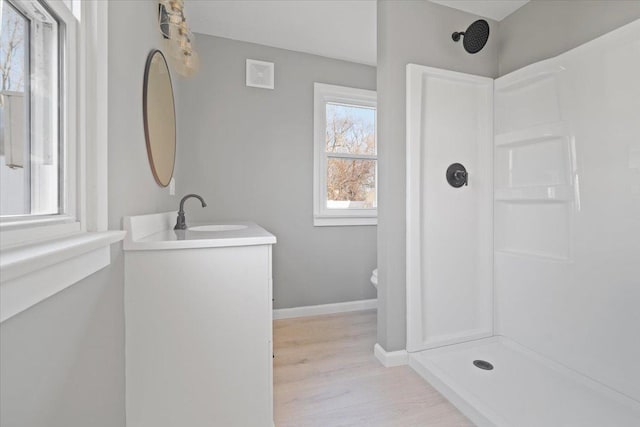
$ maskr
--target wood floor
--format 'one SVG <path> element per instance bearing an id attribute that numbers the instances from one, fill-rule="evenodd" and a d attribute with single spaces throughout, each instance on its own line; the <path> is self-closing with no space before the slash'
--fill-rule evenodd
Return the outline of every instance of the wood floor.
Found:
<path id="1" fill-rule="evenodd" d="M 275 422 L 277 427 L 336 426 L 397 426 L 401 427 L 424 426 L 457 427 L 473 425 L 463 415 L 408 366 L 385 368 L 373 357 L 373 349 L 376 339 L 376 310 L 281 320 L 274 321 L 274 378 Z"/>

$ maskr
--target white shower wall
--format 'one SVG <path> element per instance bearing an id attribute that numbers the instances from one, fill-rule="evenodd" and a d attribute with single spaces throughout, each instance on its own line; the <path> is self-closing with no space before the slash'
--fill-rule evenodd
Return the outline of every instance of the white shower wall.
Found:
<path id="1" fill-rule="evenodd" d="M 619 425 L 639 425 L 640 409 L 640 20 L 552 59 L 537 63 L 494 80 L 408 64 L 407 68 L 407 348 L 411 365 L 478 423 L 489 425 L 544 425 L 544 415 L 574 425 L 600 425 L 598 419 L 616 419 Z M 453 189 L 443 179 L 446 166 L 456 161 L 469 164 L 470 188 Z M 490 374 L 471 365 L 474 358 L 494 360 L 497 369 Z M 576 414 L 571 407 L 591 406 L 591 412 Z M 491 334 L 503 337 L 482 339 Z"/>
<path id="2" fill-rule="evenodd" d="M 493 334 L 492 265 L 492 203 L 493 79 L 416 65 L 407 65 L 408 91 L 416 95 L 408 98 L 407 108 L 410 125 L 407 130 L 407 196 L 407 260 L 407 312 L 409 316 L 407 346 L 408 351 L 416 351 L 489 336 Z M 468 172 L 468 185 L 456 189 L 448 184 L 446 177 L 447 168 L 454 163 L 461 163 Z"/>
<path id="3" fill-rule="evenodd" d="M 589 377 L 640 401 L 640 202 L 640 22 L 636 22 L 555 58 L 529 66 L 495 80 L 495 268 L 496 334 L 506 336 Z"/>

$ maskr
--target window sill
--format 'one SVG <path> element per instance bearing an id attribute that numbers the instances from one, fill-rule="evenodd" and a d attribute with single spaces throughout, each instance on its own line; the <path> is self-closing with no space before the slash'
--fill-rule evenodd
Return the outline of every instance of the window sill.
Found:
<path id="1" fill-rule="evenodd" d="M 2 233 L 2 238 L 0 245 L 2 251 L 16 247 L 23 247 L 40 242 L 57 239 L 76 234 L 81 232 L 80 223 L 70 216 L 57 215 L 50 218 L 40 218 L 28 220 L 23 220 L 11 222 L 3 222 L 0 226 L 0 233 Z"/>
<path id="2" fill-rule="evenodd" d="M 106 232 L 85 232 L 49 241 L 5 249 L 0 254 L 0 323 L 72 285 L 110 264 L 110 245 L 124 239 L 126 231 L 108 231 Z"/>
<path id="3" fill-rule="evenodd" d="M 337 217 L 325 216 L 321 217 L 317 216 L 314 219 L 314 226 L 366 226 L 377 225 L 377 217 Z"/>

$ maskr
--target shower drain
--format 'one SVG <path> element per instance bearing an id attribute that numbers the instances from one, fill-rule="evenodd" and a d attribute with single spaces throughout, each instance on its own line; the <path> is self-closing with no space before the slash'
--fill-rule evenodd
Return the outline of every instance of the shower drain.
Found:
<path id="1" fill-rule="evenodd" d="M 491 363 L 484 360 L 474 360 L 473 363 L 475 366 L 481 369 L 486 370 L 493 370 L 494 368 L 492 364 Z"/>

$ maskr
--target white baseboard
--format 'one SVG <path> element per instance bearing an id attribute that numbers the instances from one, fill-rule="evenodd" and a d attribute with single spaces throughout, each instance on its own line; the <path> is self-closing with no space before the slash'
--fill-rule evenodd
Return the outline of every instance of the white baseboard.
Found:
<path id="1" fill-rule="evenodd" d="M 388 367 L 392 367 L 404 365 L 408 364 L 408 354 L 406 350 L 393 351 L 389 352 L 385 351 L 380 345 L 376 343 L 374 347 L 374 355 L 383 366 Z"/>
<path id="2" fill-rule="evenodd" d="M 302 317 L 337 313 L 357 311 L 373 309 L 377 309 L 377 299 L 371 299 L 367 300 L 362 300 L 339 303 L 319 305 L 280 309 L 273 310 L 273 320 Z"/>

